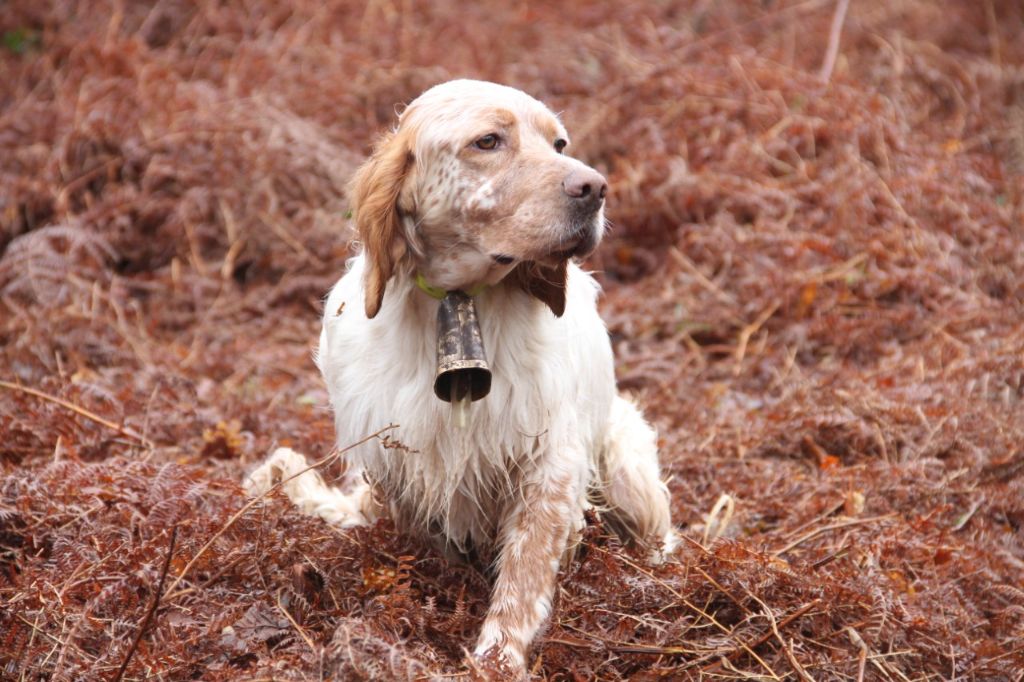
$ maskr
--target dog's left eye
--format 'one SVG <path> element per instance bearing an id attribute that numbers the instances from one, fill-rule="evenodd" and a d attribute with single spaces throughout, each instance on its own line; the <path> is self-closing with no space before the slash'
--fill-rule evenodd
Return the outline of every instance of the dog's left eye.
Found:
<path id="1" fill-rule="evenodd" d="M 567 140 L 559 138 L 554 141 L 553 145 L 556 151 L 561 154 L 567 145 Z"/>
<path id="2" fill-rule="evenodd" d="M 495 134 L 488 134 L 476 140 L 473 144 L 476 148 L 489 151 L 497 148 L 501 140 L 499 136 Z"/>

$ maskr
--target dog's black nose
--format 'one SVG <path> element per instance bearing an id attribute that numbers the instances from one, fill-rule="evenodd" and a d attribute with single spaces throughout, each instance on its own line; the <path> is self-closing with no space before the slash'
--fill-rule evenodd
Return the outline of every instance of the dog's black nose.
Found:
<path id="1" fill-rule="evenodd" d="M 595 170 L 588 168 L 578 168 L 569 173 L 563 180 L 562 184 L 565 194 L 571 198 L 589 204 L 596 204 L 603 200 L 607 192 L 607 183 L 605 178 Z"/>

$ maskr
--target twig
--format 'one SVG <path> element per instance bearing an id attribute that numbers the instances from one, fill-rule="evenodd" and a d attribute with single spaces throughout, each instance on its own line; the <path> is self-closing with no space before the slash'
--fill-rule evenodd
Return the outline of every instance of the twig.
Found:
<path id="1" fill-rule="evenodd" d="M 724 534 L 730 522 L 734 512 L 735 504 L 734 498 L 730 495 L 726 493 L 722 493 L 707 516 L 702 541 L 702 546 L 708 546 L 710 542 L 716 540 Z M 723 510 L 725 512 L 720 522 L 718 516 Z M 712 529 L 714 529 L 714 533 L 712 536 Z"/>
<path id="2" fill-rule="evenodd" d="M 834 514 L 845 507 L 845 500 L 838 502 L 827 508 L 818 515 L 797 527 L 791 530 L 786 532 L 784 537 L 790 538 L 797 534 L 818 523 L 824 519 L 834 515 Z"/>
<path id="3" fill-rule="evenodd" d="M 60 651 L 53 669 L 54 673 L 52 678 L 59 679 L 64 679 L 58 675 L 62 670 L 66 654 L 69 649 L 79 649 L 74 641 L 77 635 L 79 627 L 80 627 L 84 619 L 76 619 L 72 625 L 68 634 L 61 643 Z M 67 619 L 62 622 L 61 634 L 63 634 Z M 47 656 L 47 660 L 56 649 L 56 646 Z"/>
<path id="4" fill-rule="evenodd" d="M 847 626 L 845 630 L 851 642 L 860 649 L 858 661 L 858 673 L 857 682 L 863 682 L 867 662 L 871 663 L 885 680 L 893 680 L 893 675 L 905 681 L 910 682 L 909 678 L 897 668 L 889 668 L 886 664 L 884 659 L 888 656 L 912 653 L 909 651 L 891 652 L 883 654 L 874 653 L 853 626 Z"/>
<path id="5" fill-rule="evenodd" d="M 238 510 L 201 548 L 186 565 L 167 591 L 173 592 L 202 555 L 211 547 L 214 542 L 251 508 L 269 494 L 291 480 L 311 470 L 324 465 L 336 459 L 342 454 L 379 436 L 390 429 L 398 428 L 394 423 L 389 425 L 366 437 L 342 449 L 335 451 L 300 471 L 278 482 L 259 495 L 255 497 Z"/>
<path id="6" fill-rule="evenodd" d="M 887 514 L 879 516 L 863 519 L 854 519 L 838 522 L 817 528 L 809 532 L 794 540 L 781 549 L 772 552 L 772 557 L 778 557 L 788 552 L 808 540 L 821 534 L 829 531 L 851 526 L 867 524 L 892 518 L 896 514 Z"/>
<path id="7" fill-rule="evenodd" d="M 849 4 L 849 0 L 837 0 L 836 8 L 831 25 L 826 53 L 818 75 L 820 80 L 824 83 L 828 83 L 832 74 L 838 54 L 840 40 L 842 29 Z"/>
<path id="8" fill-rule="evenodd" d="M 608 645 L 608 650 L 616 653 L 637 654 L 664 655 L 678 655 L 692 653 L 692 651 L 681 647 L 669 647 L 646 645 L 637 644 L 633 645 Z"/>
<path id="9" fill-rule="evenodd" d="M 978 498 L 965 513 L 960 516 L 951 528 L 952 532 L 956 532 L 962 530 L 982 505 L 984 500 Z"/>
<path id="10" fill-rule="evenodd" d="M 983 467 L 979 476 L 980 481 L 984 483 L 999 482 L 1006 482 L 1024 473 L 1024 450 L 1020 450 L 1007 459 L 997 461 Z"/>
<path id="11" fill-rule="evenodd" d="M 694 569 L 698 572 L 712 585 L 726 596 L 747 616 L 751 615 L 750 610 L 709 574 L 700 567 L 695 565 Z"/>
<path id="12" fill-rule="evenodd" d="M 692 545 L 698 549 L 704 554 L 710 556 L 711 553 L 707 547 L 703 545 L 695 539 L 688 536 L 684 534 L 679 534 L 680 539 L 688 542 Z"/>
<path id="13" fill-rule="evenodd" d="M 36 623 L 32 623 L 19 614 L 16 614 L 17 618 L 27 625 L 29 625 L 33 630 L 33 636 L 37 633 L 51 640 L 57 644 L 65 645 L 64 641 L 38 628 L 38 621 L 41 611 L 37 615 Z M 31 646 L 31 639 L 29 644 Z"/>
<path id="14" fill-rule="evenodd" d="M 779 304 L 777 303 L 764 310 L 754 322 L 744 327 L 740 332 L 737 347 L 735 353 L 735 365 L 733 369 L 733 376 L 739 376 L 742 369 L 742 365 L 750 339 L 779 308 Z"/>
<path id="15" fill-rule="evenodd" d="M 617 555 L 620 560 L 667 589 L 689 608 L 705 618 L 725 634 L 729 635 L 733 633 L 705 610 L 692 603 L 667 583 L 659 579 L 652 573 L 644 569 L 624 556 Z M 741 649 L 747 653 L 765 668 L 774 679 L 779 679 L 772 669 L 746 644 L 740 643 L 732 655 L 736 655 Z M 710 659 L 709 655 L 691 662 L 687 667 L 702 663 Z M 610 552 L 593 544 L 590 548 L 610 555 Z M 793 618 L 800 616 L 802 610 L 793 616 Z"/>
<path id="16" fill-rule="evenodd" d="M 792 637 L 788 644 L 782 637 L 780 633 L 778 624 L 772 611 L 764 602 L 749 590 L 745 590 L 748 596 L 757 602 L 762 608 L 770 624 L 773 634 L 780 644 L 790 664 L 799 677 L 802 682 L 816 682 L 806 671 L 796 658 L 792 648 Z"/>
<path id="17" fill-rule="evenodd" d="M 763 27 L 771 23 L 782 19 L 791 14 L 795 14 L 805 11 L 812 11 L 818 7 L 825 4 L 826 0 L 808 0 L 801 3 L 780 8 L 769 14 L 764 14 L 746 22 L 731 25 L 723 29 L 705 36 L 693 42 L 683 46 L 680 51 L 680 59 L 699 49 L 708 48 L 717 42 L 753 28 Z"/>
<path id="18" fill-rule="evenodd" d="M 212 575 L 201 585 L 184 588 L 176 592 L 170 593 L 166 596 L 167 601 L 172 601 L 184 595 L 204 588 L 212 584 L 230 570 L 237 566 L 242 560 L 246 559 L 250 555 L 243 553 L 229 561 Z"/>
<path id="19" fill-rule="evenodd" d="M 676 597 L 683 604 L 706 619 L 725 634 L 729 635 L 733 633 L 705 610 L 692 603 L 667 583 L 624 556 L 616 554 L 615 557 L 652 580 L 666 589 Z M 778 679 L 774 672 L 753 650 L 746 645 L 741 643 L 734 653 L 742 649 L 758 662 L 771 674 L 773 678 Z M 595 545 L 590 545 L 590 549 L 599 551 L 607 555 L 613 555 L 609 551 Z M 707 656 L 690 663 L 690 666 L 704 662 L 711 657 Z M 797 613 L 794 617 L 801 614 Z"/>
<path id="20" fill-rule="evenodd" d="M 815 682 L 814 679 L 798 661 L 793 650 L 793 638 L 790 638 L 788 644 L 783 641 L 783 648 L 788 660 L 803 682 Z"/>
<path id="21" fill-rule="evenodd" d="M 125 436 L 136 440 L 148 448 L 153 448 L 154 444 L 149 440 L 126 427 L 110 421 L 84 408 L 58 397 L 40 391 L 35 389 L 6 381 L 0 379 L 0 388 L 5 388 L 12 391 L 21 392 L 64 407 L 92 421 L 102 425 Z"/>
<path id="22" fill-rule="evenodd" d="M 986 0 L 985 4 L 987 24 L 987 30 L 990 46 L 990 58 L 996 65 L 998 69 L 1002 66 L 1001 53 L 1001 43 L 999 33 L 999 27 L 993 1 L 991 0 Z"/>
<path id="23" fill-rule="evenodd" d="M 621 554 L 614 553 L 606 549 L 596 545 L 588 545 L 589 550 L 595 550 L 607 555 L 615 557 L 632 568 L 638 571 L 673 594 L 677 598 L 688 603 L 685 597 L 670 585 L 639 565 L 632 561 L 627 557 Z M 698 608 L 697 611 L 714 622 L 713 618 Z M 723 632 L 728 632 L 724 628 Z"/>
<path id="24" fill-rule="evenodd" d="M 774 632 L 770 630 L 746 643 L 742 643 L 734 648 L 732 652 L 722 657 L 727 660 L 733 659 L 743 651 L 748 653 L 752 653 L 753 649 L 760 646 L 773 636 Z M 782 620 L 777 623 L 776 629 L 781 629 L 805 614 L 820 603 L 820 599 L 815 599 L 805 605 Z M 765 665 L 763 661 L 755 653 L 754 658 L 760 662 L 774 677 L 779 678 L 773 671 Z M 720 662 L 716 662 L 702 669 L 702 672 L 707 672 L 720 665 Z M 695 661 L 695 663 L 704 661 Z M 710 654 L 707 658 L 711 658 Z"/>
<path id="25" fill-rule="evenodd" d="M 576 627 L 568 623 L 562 623 L 561 627 L 570 629 L 584 636 L 602 643 L 607 650 L 617 653 L 628 653 L 662 655 L 696 654 L 697 652 L 691 649 L 687 649 L 681 646 L 667 647 L 654 645 L 634 644 L 605 637 Z M 545 642 L 552 642 L 579 648 L 585 648 L 593 650 L 594 643 L 586 640 L 578 640 L 572 641 L 563 639 L 545 638 Z M 608 613 L 614 612 L 603 610 Z"/>
<path id="26" fill-rule="evenodd" d="M 1024 646 L 1019 646 L 1015 648 L 998 655 L 992 658 L 982 660 L 977 663 L 965 673 L 965 677 L 970 676 L 982 667 L 982 666 L 990 664 L 996 661 L 1024 653 Z"/>
<path id="27" fill-rule="evenodd" d="M 116 675 L 112 678 L 114 682 L 120 682 L 136 650 L 156 611 L 159 604 L 175 547 L 178 527 L 175 523 L 171 530 L 169 545 L 161 572 L 157 588 L 150 606 L 139 628 L 135 638 L 124 659 Z"/>
<path id="28" fill-rule="evenodd" d="M 319 657 L 320 652 L 317 646 L 310 638 L 282 604 L 279 595 L 276 604 L 278 608 L 295 629 L 309 647 L 314 655 Z"/>
<path id="29" fill-rule="evenodd" d="M 700 271 L 698 267 L 684 254 L 677 247 L 673 246 L 669 248 L 669 254 L 677 263 L 691 274 L 702 287 L 727 304 L 735 306 L 737 303 L 736 299 L 723 290 L 716 284 Z"/>
<path id="30" fill-rule="evenodd" d="M 851 642 L 859 648 L 857 682 L 863 682 L 865 673 L 868 650 L 867 645 L 853 627 L 848 626 L 846 630 Z"/>

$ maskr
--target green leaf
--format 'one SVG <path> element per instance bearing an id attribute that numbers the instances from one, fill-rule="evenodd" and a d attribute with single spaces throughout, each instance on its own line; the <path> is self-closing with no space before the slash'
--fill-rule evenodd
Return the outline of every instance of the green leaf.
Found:
<path id="1" fill-rule="evenodd" d="M 38 32 L 30 29 L 20 28 L 12 30 L 5 31 L 2 36 L 2 42 L 4 47 L 16 54 L 23 54 L 33 47 L 37 46 L 40 40 Z"/>

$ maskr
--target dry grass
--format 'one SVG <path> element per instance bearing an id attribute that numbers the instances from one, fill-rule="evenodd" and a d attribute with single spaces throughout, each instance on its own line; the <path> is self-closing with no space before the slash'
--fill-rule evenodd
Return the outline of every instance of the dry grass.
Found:
<path id="1" fill-rule="evenodd" d="M 436 81 L 466 74 L 524 87 L 563 111 L 580 156 L 610 176 L 613 234 L 591 263 L 602 272 L 621 385 L 636 393 L 659 429 L 678 522 L 689 539 L 674 562 L 652 571 L 592 522 L 577 561 L 562 575 L 555 614 L 530 663 L 536 676 L 555 679 L 1021 680 L 1024 658 L 1024 8 L 1010 0 L 951 3 L 873 0 L 795 2 L 569 3 L 560 7 L 454 2 L 155 2 L 22 2 L 0 4 L 0 597 L 0 677 L 7 679 L 115 679 L 127 659 L 123 679 L 416 679 L 486 675 L 463 661 L 486 606 L 488 582 L 481 566 L 452 564 L 386 525 L 342 533 L 296 513 L 279 495 L 233 518 L 246 502 L 236 481 L 277 442 L 322 458 L 333 444 L 325 393 L 309 359 L 321 300 L 349 252 L 344 183 L 396 106 Z"/>

